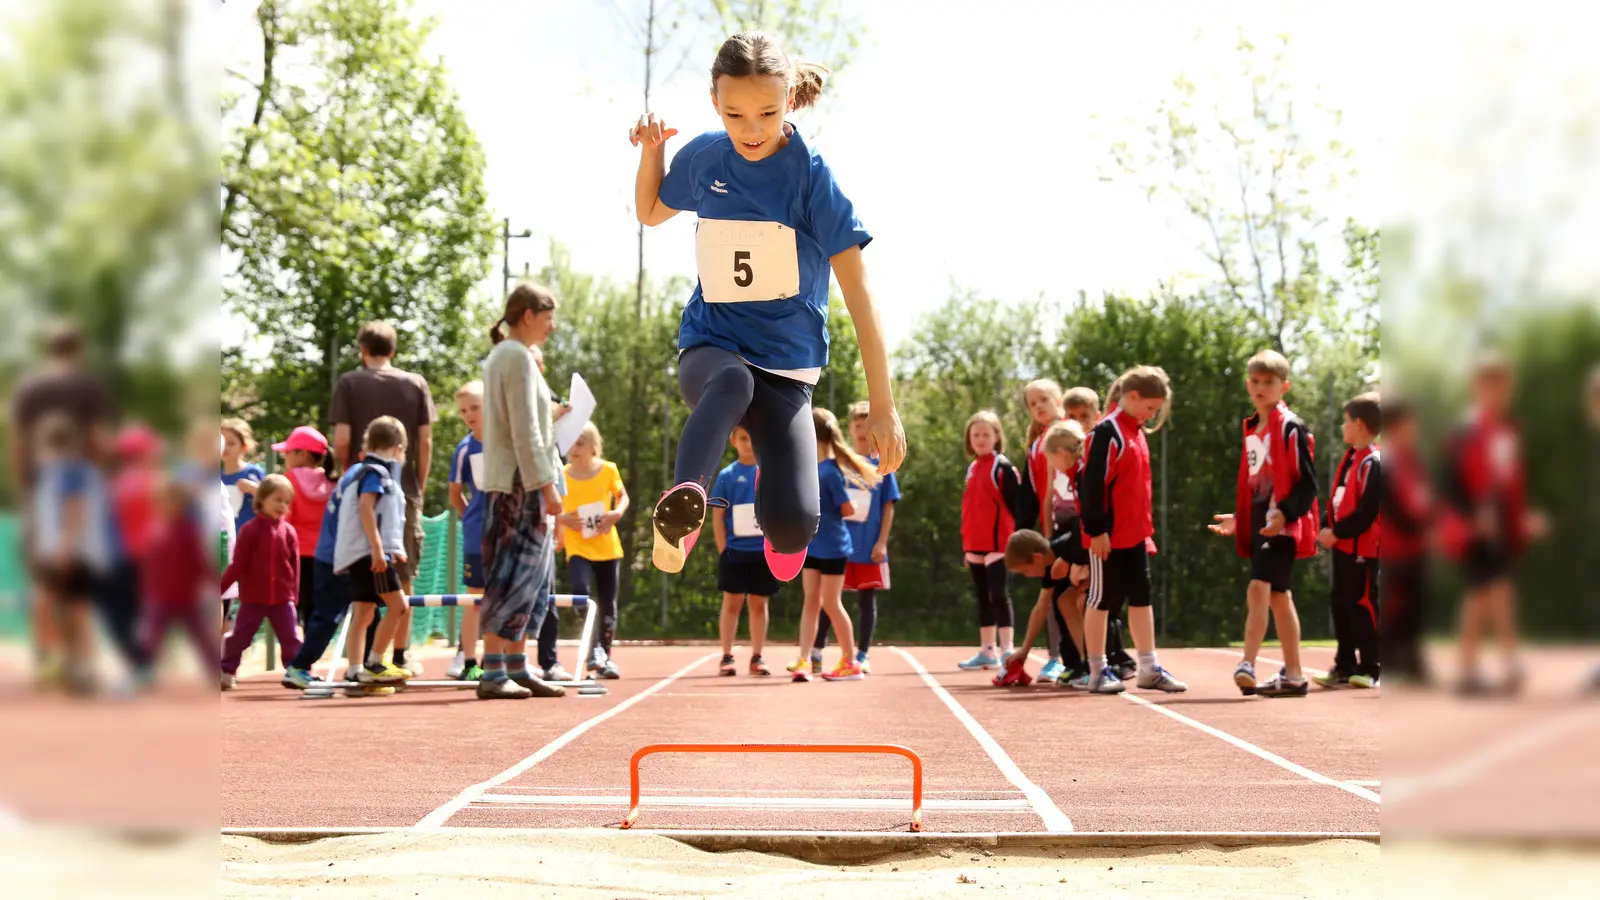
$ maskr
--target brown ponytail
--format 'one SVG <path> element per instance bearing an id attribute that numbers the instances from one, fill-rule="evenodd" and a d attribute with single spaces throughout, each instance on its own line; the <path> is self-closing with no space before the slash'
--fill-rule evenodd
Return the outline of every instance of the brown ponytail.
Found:
<path id="1" fill-rule="evenodd" d="M 720 47 L 711 69 L 711 90 L 715 93 L 719 76 L 740 77 L 775 75 L 784 77 L 787 88 L 794 90 L 793 109 L 801 109 L 815 105 L 826 83 L 830 70 L 821 64 L 791 58 L 775 37 L 760 31 L 746 31 L 729 36 Z"/>
<path id="2" fill-rule="evenodd" d="M 834 414 L 827 409 L 813 408 L 813 415 L 815 435 L 817 441 L 830 447 L 834 459 L 845 473 L 847 480 L 867 489 L 875 488 L 881 482 L 881 477 L 869 461 L 855 452 L 845 441 Z"/>
<path id="3" fill-rule="evenodd" d="M 1153 433 L 1160 430 L 1170 417 L 1172 394 L 1169 375 L 1162 368 L 1153 366 L 1137 366 L 1124 373 L 1113 386 L 1113 390 L 1118 396 L 1118 400 L 1127 393 L 1138 393 L 1142 398 L 1153 399 L 1162 399 L 1166 401 L 1156 419 L 1154 426 L 1145 428 L 1146 433 Z"/>
<path id="4" fill-rule="evenodd" d="M 507 297 L 504 314 L 490 328 L 489 333 L 493 344 L 497 344 L 504 340 L 506 334 L 502 326 L 519 322 L 527 312 L 540 313 L 556 309 L 558 304 L 553 294 L 543 286 L 530 282 L 521 282 Z"/>

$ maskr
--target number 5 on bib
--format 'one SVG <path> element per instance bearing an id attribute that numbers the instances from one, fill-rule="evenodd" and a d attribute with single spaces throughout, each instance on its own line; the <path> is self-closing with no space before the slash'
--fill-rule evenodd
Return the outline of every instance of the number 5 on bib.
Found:
<path id="1" fill-rule="evenodd" d="M 734 303 L 778 300 L 796 296 L 800 287 L 795 230 L 775 222 L 702 219 L 697 222 L 696 245 L 697 266 L 704 300 L 709 303 Z"/>

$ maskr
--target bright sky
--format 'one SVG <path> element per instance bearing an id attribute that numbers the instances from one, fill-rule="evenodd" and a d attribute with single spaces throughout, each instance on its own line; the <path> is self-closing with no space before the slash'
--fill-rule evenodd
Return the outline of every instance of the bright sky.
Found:
<path id="1" fill-rule="evenodd" d="M 1186 3 L 1084 4 L 933 0 L 916 4 L 872 0 L 851 4 L 865 29 L 864 44 L 838 81 L 838 95 L 819 113 L 801 112 L 791 120 L 819 146 L 876 239 L 866 254 L 869 275 L 892 345 L 906 336 L 918 314 L 937 306 L 958 286 L 1001 299 L 1071 298 L 1081 289 L 1141 292 L 1182 273 L 1205 270 L 1181 217 L 1153 208 L 1133 185 L 1099 180 L 1122 121 L 1147 117 L 1181 72 L 1207 89 L 1230 64 L 1236 24 L 1245 20 L 1259 44 L 1278 31 L 1292 34 L 1296 86 L 1347 112 L 1341 138 L 1357 150 L 1356 165 L 1376 157 L 1383 125 L 1369 103 L 1386 71 L 1359 62 L 1366 38 L 1363 17 L 1313 4 L 1207 4 L 1204 22 Z M 497 216 L 511 216 L 513 229 L 532 228 L 535 237 L 512 244 L 512 271 L 544 264 L 551 239 L 566 245 L 576 268 L 631 282 L 637 260 L 631 190 L 639 152 L 626 141 L 626 130 L 641 109 L 642 62 L 630 20 L 641 20 L 647 0 L 419 0 L 418 11 L 441 19 L 431 48 L 443 56 L 470 121 L 487 153 L 489 194 Z M 704 32 L 677 45 L 693 48 L 671 82 L 657 84 L 651 106 L 686 136 L 718 126 L 704 80 L 717 39 Z M 693 274 L 692 216 L 684 215 L 646 234 L 646 266 L 654 275 Z M 1354 197 L 1328 197 L 1326 210 L 1334 223 L 1349 213 L 1376 223 L 1377 208 Z M 244 9 L 230 10 L 231 55 L 248 59 L 253 39 Z M 498 257 L 491 294 L 499 290 Z"/>

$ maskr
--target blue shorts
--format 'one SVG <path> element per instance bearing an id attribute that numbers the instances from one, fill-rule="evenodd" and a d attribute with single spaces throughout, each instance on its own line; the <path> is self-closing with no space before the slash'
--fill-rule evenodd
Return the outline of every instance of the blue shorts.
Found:
<path id="1" fill-rule="evenodd" d="M 486 574 L 484 570 L 482 554 L 464 554 L 463 585 L 468 588 L 482 589 L 486 587 Z"/>

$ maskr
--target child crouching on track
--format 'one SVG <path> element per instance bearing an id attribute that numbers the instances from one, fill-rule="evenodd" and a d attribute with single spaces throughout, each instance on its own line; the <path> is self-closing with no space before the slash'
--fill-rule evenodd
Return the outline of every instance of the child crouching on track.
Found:
<path id="1" fill-rule="evenodd" d="M 722 652 L 719 675 L 734 676 L 737 672 L 733 649 L 741 609 L 748 601 L 750 644 L 749 675 L 766 677 L 772 673 L 762 657 L 768 624 L 768 599 L 779 589 L 779 582 L 767 566 L 763 546 L 763 536 L 754 512 L 757 466 L 750 435 L 743 427 L 736 427 L 729 438 L 738 458 L 719 472 L 711 497 L 720 502 L 712 507 L 713 531 L 719 554 L 718 585 L 723 597 L 719 624 Z"/>
<path id="2" fill-rule="evenodd" d="M 383 655 L 393 641 L 406 603 L 393 562 L 406 562 L 403 538 L 405 503 L 399 485 L 399 471 L 405 457 L 406 437 L 404 425 L 394 418 L 386 416 L 374 420 L 367 428 L 362 446 L 366 449 L 363 459 L 345 473 L 336 491 L 336 505 L 328 511 L 338 517 L 334 558 L 334 572 L 348 575 L 353 617 L 347 633 L 346 657 L 357 672 L 346 680 L 384 684 L 406 681 L 410 674 L 407 670 L 383 661 Z M 381 603 L 386 610 L 363 665 L 357 665 L 367 626 Z"/>

